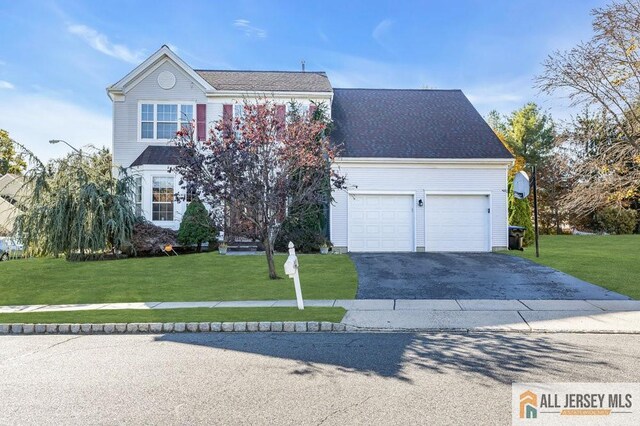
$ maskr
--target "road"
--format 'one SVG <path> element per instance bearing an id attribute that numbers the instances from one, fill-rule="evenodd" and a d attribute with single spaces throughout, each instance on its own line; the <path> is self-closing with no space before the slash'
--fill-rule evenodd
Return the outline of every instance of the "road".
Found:
<path id="1" fill-rule="evenodd" d="M 385 334 L 287 334 L 269 333 L 247 334 L 199 334 L 70 336 L 0 336 L 0 424 L 289 424 L 293 425 L 386 424 L 511 424 L 511 383 L 515 381 L 575 381 L 640 382 L 640 335 L 532 334 L 423 334 L 407 333 Z"/>

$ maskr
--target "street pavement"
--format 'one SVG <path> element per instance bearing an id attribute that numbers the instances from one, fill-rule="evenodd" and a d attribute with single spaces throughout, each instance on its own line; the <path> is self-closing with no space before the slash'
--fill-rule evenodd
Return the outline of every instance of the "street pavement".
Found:
<path id="1" fill-rule="evenodd" d="M 367 424 L 475 424 L 499 425 L 511 423 L 511 382 L 640 382 L 640 335 L 500 333 L 419 334 L 411 333 L 243 333 L 200 333 L 195 334 L 139 335 L 76 335 L 0 336 L 0 424 L 275 424 L 318 425 Z"/>

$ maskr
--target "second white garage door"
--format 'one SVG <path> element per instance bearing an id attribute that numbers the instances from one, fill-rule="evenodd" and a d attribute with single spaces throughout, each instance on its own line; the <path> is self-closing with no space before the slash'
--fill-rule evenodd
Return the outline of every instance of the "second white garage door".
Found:
<path id="1" fill-rule="evenodd" d="M 490 251 L 490 229 L 489 195 L 427 195 L 425 207 L 426 229 L 426 251 L 466 251 L 471 252 Z"/>
<path id="2" fill-rule="evenodd" d="M 348 210 L 348 221 L 349 251 L 356 252 L 401 252 L 414 251 L 414 228 L 413 195 L 369 194 L 350 195 Z"/>

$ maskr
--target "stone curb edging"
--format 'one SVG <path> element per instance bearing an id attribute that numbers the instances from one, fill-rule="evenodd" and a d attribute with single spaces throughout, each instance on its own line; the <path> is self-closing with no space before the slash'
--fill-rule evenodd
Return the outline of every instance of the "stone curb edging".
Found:
<path id="1" fill-rule="evenodd" d="M 357 331 L 356 327 L 334 322 L 298 322 L 287 321 L 283 322 L 186 322 L 153 323 L 109 323 L 93 324 L 89 323 L 77 324 L 64 323 L 56 324 L 28 324 L 22 323 L 0 324 L 0 335 L 61 334 L 134 334 L 145 333 L 156 334 L 160 333 L 205 332 L 334 332 Z"/>
<path id="2" fill-rule="evenodd" d="M 537 333 L 550 334 L 556 333 L 567 334 L 640 334 L 640 330 L 597 330 L 563 329 L 554 330 L 544 329 L 537 329 L 519 330 L 504 328 L 450 328 L 436 327 L 424 329 L 396 328 L 365 328 L 341 323 L 309 321 L 311 322 L 220 322 L 134 323 L 72 324 L 68 323 L 54 324 L 28 324 L 22 323 L 0 324 L 0 335 L 27 335 L 60 334 L 64 335 L 127 334 L 151 334 L 217 332 L 299 332 L 309 333 L 324 332 L 355 332 L 378 333 L 440 333 L 444 332 L 463 333 L 504 333 L 527 334 Z"/>

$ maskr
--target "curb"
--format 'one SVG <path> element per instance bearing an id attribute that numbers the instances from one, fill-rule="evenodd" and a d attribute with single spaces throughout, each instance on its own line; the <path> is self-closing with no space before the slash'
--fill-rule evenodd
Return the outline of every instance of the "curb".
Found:
<path id="1" fill-rule="evenodd" d="M 326 322 L 286 322 L 210 322 L 142 323 L 107 323 L 93 324 L 89 323 L 79 324 L 60 323 L 46 324 L 28 324 L 22 323 L 0 324 L 0 335 L 64 334 L 79 334 L 83 335 L 96 334 L 140 334 L 179 333 L 188 332 L 193 333 L 204 332 L 333 332 L 358 331 L 356 327 L 351 326 L 340 323 Z"/>
<path id="2" fill-rule="evenodd" d="M 22 323 L 0 324 L 0 335 L 57 335 L 137 334 L 198 333 L 241 332 L 246 333 L 269 332 L 322 333 L 334 332 L 401 333 L 480 333 L 541 334 L 640 334 L 640 330 L 611 330 L 561 329 L 554 330 L 533 328 L 520 330 L 495 328 L 445 328 L 441 327 L 425 328 L 378 328 L 358 327 L 342 323 L 312 322 L 220 322 L 132 323 L 72 324 L 68 323 L 52 324 L 28 324 Z"/>

